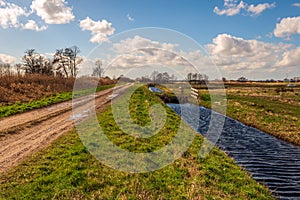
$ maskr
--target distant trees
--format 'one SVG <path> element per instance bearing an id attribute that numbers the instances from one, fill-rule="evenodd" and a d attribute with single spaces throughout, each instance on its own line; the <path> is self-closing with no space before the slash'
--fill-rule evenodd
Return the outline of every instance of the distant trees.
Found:
<path id="1" fill-rule="evenodd" d="M 93 71 L 92 76 L 99 77 L 97 78 L 101 78 L 103 77 L 105 72 L 104 68 L 102 68 L 102 61 L 100 60 L 96 60 L 95 65 L 97 67 L 93 68 Z"/>
<path id="2" fill-rule="evenodd" d="M 209 77 L 205 74 L 197 73 L 188 73 L 187 75 L 187 79 L 190 83 L 191 81 L 194 82 L 204 82 L 202 83 L 208 82 Z"/>
<path id="3" fill-rule="evenodd" d="M 172 74 L 171 76 L 167 73 L 169 72 L 165 72 L 161 73 L 157 71 L 154 71 L 150 76 L 150 77 L 154 83 L 167 83 L 175 80 L 176 79 L 175 75 Z"/>
<path id="4" fill-rule="evenodd" d="M 243 76 L 239 78 L 236 80 L 239 82 L 247 82 L 249 80 L 245 77 Z"/>
<path id="5" fill-rule="evenodd" d="M 12 67 L 10 64 L 2 63 L 0 65 L 0 76 L 4 76 L 7 75 L 7 76 L 11 75 L 12 71 L 11 69 Z"/>
<path id="6" fill-rule="evenodd" d="M 69 47 L 64 49 L 60 49 L 56 50 L 52 60 L 40 54 L 34 49 L 27 49 L 24 56 L 22 58 L 22 64 L 15 64 L 15 70 L 19 76 L 22 72 L 20 71 L 24 70 L 26 74 L 41 74 L 49 76 L 54 76 L 67 77 L 65 78 L 72 77 L 76 77 L 78 73 L 78 65 L 84 60 L 77 55 L 81 52 L 77 46 L 72 46 L 74 47 Z"/>
<path id="7" fill-rule="evenodd" d="M 51 63 L 49 59 L 47 59 L 43 56 L 36 52 L 35 49 L 29 49 L 25 51 L 25 55 L 22 58 L 23 64 L 23 68 L 27 74 L 36 74 L 53 75 L 53 68 Z"/>

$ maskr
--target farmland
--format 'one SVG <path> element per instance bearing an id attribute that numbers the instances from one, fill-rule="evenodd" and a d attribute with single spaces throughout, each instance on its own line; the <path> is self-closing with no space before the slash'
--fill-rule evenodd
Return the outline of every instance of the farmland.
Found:
<path id="1" fill-rule="evenodd" d="M 300 146 L 300 134 L 299 130 L 300 124 L 300 87 L 286 87 L 287 84 L 226 84 L 227 102 L 227 115 L 248 125 L 264 131 L 278 138 L 295 144 Z M 200 104 L 206 107 L 211 107 L 210 103 L 209 92 L 204 89 L 199 91 L 202 100 Z"/>

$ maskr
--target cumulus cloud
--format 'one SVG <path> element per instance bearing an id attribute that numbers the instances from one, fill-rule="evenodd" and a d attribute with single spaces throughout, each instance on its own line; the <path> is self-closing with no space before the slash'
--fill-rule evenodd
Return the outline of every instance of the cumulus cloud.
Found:
<path id="1" fill-rule="evenodd" d="M 134 22 L 136 20 L 128 14 L 127 15 L 127 19 L 132 22 Z"/>
<path id="2" fill-rule="evenodd" d="M 224 9 L 221 9 L 216 6 L 214 9 L 214 11 L 217 15 L 221 15 L 232 16 L 236 15 L 244 11 L 248 14 L 254 16 L 254 15 L 258 15 L 260 14 L 267 9 L 270 9 L 275 7 L 277 5 L 274 3 L 271 4 L 267 3 L 263 3 L 255 5 L 253 4 L 248 5 L 248 4 L 243 1 L 240 1 L 238 4 L 238 0 L 224 0 Z"/>
<path id="3" fill-rule="evenodd" d="M 113 51 L 121 55 L 113 64 L 113 66 L 120 67 L 135 67 L 153 64 L 165 65 L 168 66 L 185 65 L 188 63 L 180 56 L 178 56 L 179 52 L 177 52 L 175 48 L 176 48 L 177 44 L 165 43 L 144 38 L 140 36 L 134 36 L 133 38 L 129 38 L 122 40 L 118 43 L 113 43 Z"/>
<path id="4" fill-rule="evenodd" d="M 106 20 L 105 19 L 101 21 L 94 21 L 90 18 L 88 17 L 85 19 L 80 21 L 80 26 L 83 31 L 91 31 L 92 35 L 92 38 L 89 40 L 93 43 L 97 43 L 100 44 L 103 42 L 109 42 L 108 36 L 114 34 L 115 30 L 112 26 L 112 23 L 110 23 Z"/>
<path id="5" fill-rule="evenodd" d="M 247 10 L 254 15 L 257 15 L 261 14 L 264 10 L 273 8 L 277 5 L 274 3 L 271 4 L 267 3 L 262 3 L 264 4 L 253 5 L 253 4 L 249 6 Z"/>
<path id="6" fill-rule="evenodd" d="M 46 22 L 44 23 L 51 24 L 65 24 L 69 23 L 75 19 L 75 17 L 72 12 L 72 8 L 67 6 L 67 2 L 64 0 L 33 0 L 31 6 L 32 11 L 34 12 Z"/>
<path id="7" fill-rule="evenodd" d="M 177 44 L 167 43 L 163 43 L 156 41 L 151 40 L 137 35 L 132 38 L 128 38 L 124 40 L 122 40 L 118 43 L 114 43 L 113 46 L 114 50 L 119 53 L 128 53 L 135 50 L 149 48 L 164 49 L 170 51 L 175 51 L 176 46 L 178 46 Z"/>
<path id="8" fill-rule="evenodd" d="M 290 36 L 294 34 L 300 34 L 300 16 L 296 17 L 291 17 L 283 18 L 280 22 L 276 24 L 276 27 L 274 31 L 274 35 L 277 37 L 279 37 L 289 39 Z"/>
<path id="9" fill-rule="evenodd" d="M 275 44 L 263 42 L 253 39 L 249 40 L 227 34 L 219 34 L 210 43 L 205 46 L 205 50 L 210 54 L 210 57 L 200 50 L 182 51 L 180 44 L 162 42 L 153 40 L 143 37 L 137 35 L 111 44 L 111 51 L 106 59 L 103 59 L 105 66 L 108 66 L 109 71 L 113 71 L 117 73 L 123 74 L 136 68 L 136 72 L 146 70 L 150 67 L 162 70 L 170 69 L 181 72 L 181 74 L 186 74 L 197 69 L 211 77 L 219 77 L 215 73 L 215 67 L 211 60 L 216 64 L 225 76 L 257 75 L 259 73 L 269 73 L 280 70 L 288 69 L 300 65 L 300 47 L 296 48 L 293 45 L 281 43 Z"/>
<path id="10" fill-rule="evenodd" d="M 8 3 L 4 1 L 0 1 L 0 23 L 1 27 L 5 29 L 8 28 L 17 28 L 21 26 L 19 19 L 20 17 L 24 16 L 28 16 L 29 14 L 26 10 L 25 8 L 21 8 L 21 7 L 17 5 L 12 3 Z"/>
<path id="11" fill-rule="evenodd" d="M 296 7 L 300 7 L 300 3 L 296 3 L 292 4 L 292 6 Z"/>
<path id="12" fill-rule="evenodd" d="M 283 52 L 292 46 L 288 44 L 272 44 L 259 41 L 255 40 L 248 40 L 238 37 L 233 36 L 226 34 L 221 34 L 213 39 L 213 43 L 206 45 L 206 48 L 211 55 L 216 64 L 226 70 L 254 70 L 266 68 L 271 68 L 276 63 L 280 56 Z"/>
<path id="13" fill-rule="evenodd" d="M 110 63 L 108 68 L 111 70 L 115 70 L 115 72 L 120 73 L 124 73 L 129 70 L 136 68 L 142 71 L 152 68 L 155 68 L 161 70 L 171 71 L 175 70 L 184 78 L 187 73 L 192 72 L 198 72 L 197 69 L 204 73 L 208 74 L 212 77 L 215 72 L 212 68 L 213 64 L 209 58 L 204 52 L 200 50 L 196 50 L 184 51 L 180 49 L 180 45 L 175 43 L 169 43 L 153 40 L 143 37 L 137 35 L 132 37 L 131 37 L 112 44 L 112 49 L 116 54 L 116 56 L 109 57 L 104 63 Z M 147 69 L 143 67 L 148 66 Z M 124 72 L 121 70 L 125 70 Z"/>
<path id="14" fill-rule="evenodd" d="M 295 66 L 298 67 L 300 66 L 300 47 L 297 47 L 297 48 L 289 50 L 284 52 L 281 59 L 276 63 L 276 66 L 283 67 Z"/>
<path id="15" fill-rule="evenodd" d="M 16 58 L 12 56 L 4 54 L 1 54 L 0 52 L 0 64 L 11 64 L 15 62 L 16 60 Z"/>
<path id="16" fill-rule="evenodd" d="M 39 31 L 37 32 L 42 31 L 47 29 L 47 26 L 43 25 L 45 26 L 40 26 L 40 28 L 34 20 L 28 20 L 28 22 L 26 24 L 22 25 L 22 28 L 25 30 L 30 30 Z"/>
<path id="17" fill-rule="evenodd" d="M 222 15 L 233 16 L 240 13 L 240 11 L 246 7 L 246 4 L 242 1 L 238 4 L 237 5 L 236 1 L 224 0 L 224 7 L 226 8 L 222 9 L 220 9 L 216 6 L 214 9 L 214 12 L 218 15 Z"/>
<path id="18" fill-rule="evenodd" d="M 0 26 L 3 28 L 18 28 L 37 31 L 42 31 L 47 29 L 47 25 L 38 26 L 36 22 L 32 19 L 28 19 L 29 16 L 35 14 L 43 19 L 46 24 L 64 24 L 69 23 L 75 19 L 75 17 L 72 12 L 72 8 L 68 7 L 66 0 L 33 0 L 30 7 L 31 9 L 29 12 L 27 8 L 23 8 L 13 3 L 9 3 L 3 0 L 0 0 Z"/>

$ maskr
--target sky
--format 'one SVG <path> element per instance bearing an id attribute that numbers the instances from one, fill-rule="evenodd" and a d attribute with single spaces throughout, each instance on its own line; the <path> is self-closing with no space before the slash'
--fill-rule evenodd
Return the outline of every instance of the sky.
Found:
<path id="1" fill-rule="evenodd" d="M 199 71 L 205 71 L 210 69 L 229 79 L 236 79 L 242 76 L 252 79 L 275 79 L 292 78 L 300 75 L 300 0 L 292 0 L 187 0 L 84 0 L 0 0 L 0 63 L 20 63 L 26 49 L 35 49 L 39 53 L 51 58 L 56 49 L 68 47 L 75 45 L 81 49 L 81 55 L 87 61 L 82 65 L 81 73 L 91 73 L 87 63 L 91 63 L 98 56 L 106 65 L 119 56 L 113 73 L 124 70 L 147 69 L 155 62 L 170 68 L 181 67 L 187 64 L 184 59 L 197 66 Z M 147 28 L 143 27 L 157 27 L 157 29 Z M 128 52 L 132 52 L 129 56 Z M 186 68 L 183 72 L 187 72 Z"/>

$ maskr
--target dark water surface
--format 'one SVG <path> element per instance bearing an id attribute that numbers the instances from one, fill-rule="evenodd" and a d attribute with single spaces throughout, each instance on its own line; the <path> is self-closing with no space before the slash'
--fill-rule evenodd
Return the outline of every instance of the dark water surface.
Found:
<path id="1" fill-rule="evenodd" d="M 218 147 L 227 153 L 230 157 L 234 158 L 237 163 L 248 171 L 257 182 L 265 183 L 272 192 L 276 196 L 280 199 L 300 199 L 300 147 L 291 144 L 269 135 L 259 130 L 245 125 L 226 116 L 223 129 L 217 144 Z M 198 132 L 205 136 L 208 130 L 212 111 L 203 107 L 189 104 L 166 104 L 176 112 L 192 127 Z M 184 113 L 190 113 L 188 114 L 181 115 L 181 109 L 184 109 Z M 199 120 L 195 120 L 196 115 Z"/>

